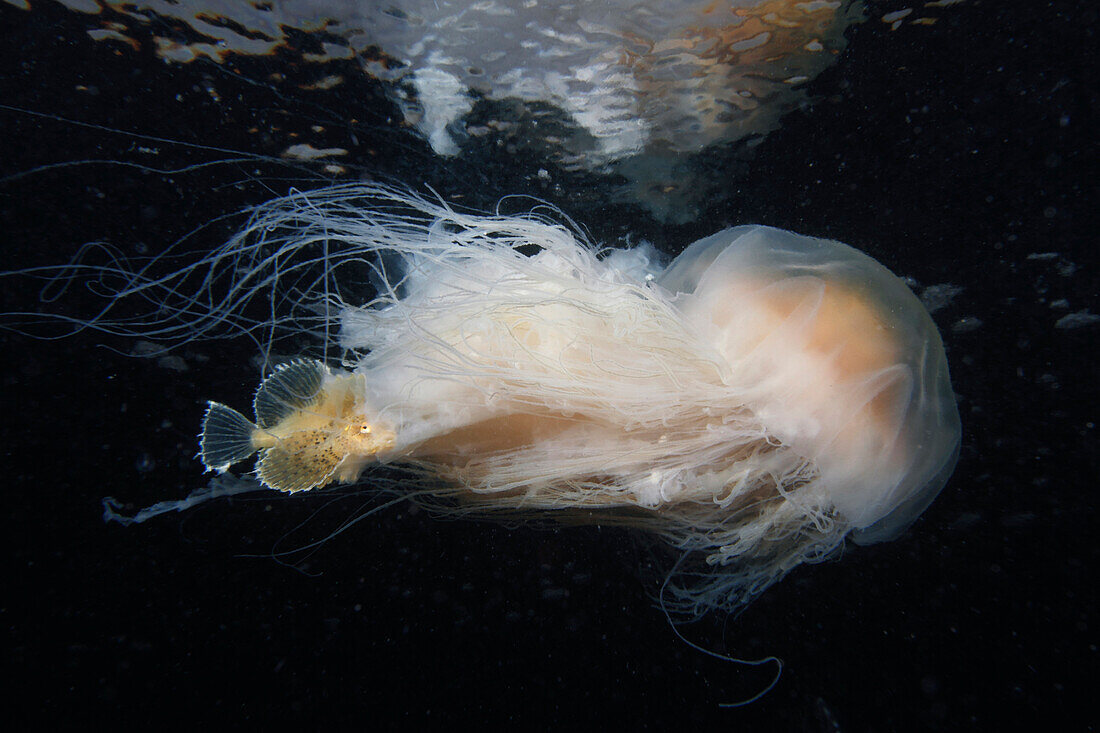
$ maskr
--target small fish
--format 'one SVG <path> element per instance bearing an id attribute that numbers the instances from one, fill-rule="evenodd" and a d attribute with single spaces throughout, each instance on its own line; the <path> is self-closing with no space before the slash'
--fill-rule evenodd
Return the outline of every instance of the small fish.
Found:
<path id="1" fill-rule="evenodd" d="M 321 361 L 299 359 L 280 365 L 260 385 L 254 397 L 255 424 L 234 409 L 211 400 L 204 416 L 200 455 L 206 469 L 223 473 L 231 466 L 259 452 L 255 473 L 264 486 L 290 493 L 321 487 L 337 481 L 351 481 L 358 477 L 366 459 L 393 446 L 394 433 L 367 423 L 357 402 L 355 386 L 359 377 L 353 374 L 334 375 Z"/>

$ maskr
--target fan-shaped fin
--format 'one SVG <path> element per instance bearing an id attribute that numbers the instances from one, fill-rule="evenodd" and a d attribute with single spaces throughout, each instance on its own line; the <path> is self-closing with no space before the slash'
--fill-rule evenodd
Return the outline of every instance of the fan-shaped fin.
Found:
<path id="1" fill-rule="evenodd" d="M 216 402 L 209 402 L 203 421 L 203 427 L 200 441 L 202 461 L 207 469 L 223 472 L 232 464 L 250 457 L 257 449 L 253 442 L 254 425 L 238 411 Z"/>
<path id="2" fill-rule="evenodd" d="M 321 362 L 308 359 L 298 359 L 276 367 L 274 372 L 261 383 L 255 395 L 253 405 L 258 426 L 263 429 L 271 428 L 296 411 L 313 405 L 320 394 L 324 376 L 328 373 L 327 367 Z"/>
<path id="3" fill-rule="evenodd" d="M 273 447 L 266 450 L 257 464 L 257 476 L 266 486 L 289 493 L 316 488 L 330 483 L 338 465 L 345 455 L 337 447 L 337 442 L 326 430 L 303 430 L 286 437 Z"/>

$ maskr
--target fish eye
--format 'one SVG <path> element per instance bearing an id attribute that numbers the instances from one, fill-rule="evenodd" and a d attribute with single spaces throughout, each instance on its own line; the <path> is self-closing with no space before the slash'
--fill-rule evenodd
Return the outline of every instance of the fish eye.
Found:
<path id="1" fill-rule="evenodd" d="M 360 434 L 371 434 L 371 428 L 369 424 L 363 424 L 360 429 Z"/>

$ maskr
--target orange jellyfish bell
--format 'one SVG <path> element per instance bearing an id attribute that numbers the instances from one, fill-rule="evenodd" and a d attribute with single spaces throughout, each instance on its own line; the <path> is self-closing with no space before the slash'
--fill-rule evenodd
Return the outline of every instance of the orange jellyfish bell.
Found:
<path id="1" fill-rule="evenodd" d="M 904 282 L 870 257 L 843 244 L 764 227 L 734 227 L 692 244 L 659 278 L 660 285 L 689 296 L 680 304 L 685 313 L 703 328 L 731 366 L 730 380 L 746 387 L 746 401 L 777 440 L 813 462 L 818 473 L 816 489 L 855 532 L 855 538 L 867 542 L 890 538 L 910 524 L 936 496 L 953 469 L 961 430 L 941 339 L 928 313 Z"/>

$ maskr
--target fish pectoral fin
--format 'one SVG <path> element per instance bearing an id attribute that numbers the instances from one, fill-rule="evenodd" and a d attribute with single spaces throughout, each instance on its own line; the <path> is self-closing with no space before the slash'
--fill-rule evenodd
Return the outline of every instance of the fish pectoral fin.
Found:
<path id="1" fill-rule="evenodd" d="M 301 431 L 283 439 L 276 445 L 266 450 L 257 464 L 256 473 L 261 482 L 274 489 L 289 493 L 308 490 L 324 486 L 333 481 L 334 474 L 344 455 L 337 451 L 323 431 Z"/>
<path id="2" fill-rule="evenodd" d="M 200 442 L 200 453 L 202 461 L 207 470 L 212 470 L 222 473 L 231 465 L 247 458 L 257 451 L 257 447 L 253 442 L 253 437 L 256 427 L 238 411 L 216 402 L 209 402 L 203 421 L 203 426 Z"/>
<path id="3" fill-rule="evenodd" d="M 329 369 L 321 362 L 310 359 L 298 359 L 276 367 L 273 373 L 260 384 L 254 397 L 253 406 L 259 428 L 272 428 L 294 413 L 315 404 L 321 394 L 323 380 Z"/>

